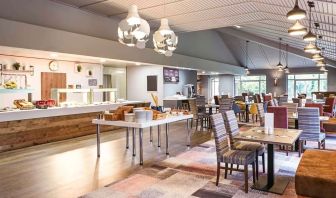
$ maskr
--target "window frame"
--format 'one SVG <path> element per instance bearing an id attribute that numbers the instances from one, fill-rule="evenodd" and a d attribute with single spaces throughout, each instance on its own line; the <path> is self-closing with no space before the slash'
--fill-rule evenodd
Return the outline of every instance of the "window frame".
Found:
<path id="1" fill-rule="evenodd" d="M 241 78 L 246 76 L 235 76 L 234 79 L 234 91 L 236 96 L 241 95 L 244 91 L 242 91 L 242 83 L 251 82 L 258 82 L 258 94 L 261 94 L 261 82 L 265 82 L 265 93 L 267 89 L 267 76 L 265 75 L 251 75 L 245 77 L 258 77 L 260 78 L 256 80 L 249 80 L 243 79 Z M 237 86 L 237 80 L 239 83 L 239 89 L 242 93 L 239 93 L 236 86 Z M 255 92 L 254 94 L 256 94 Z"/>
<path id="2" fill-rule="evenodd" d="M 317 81 L 318 86 L 318 90 L 316 91 L 321 91 L 321 81 L 326 81 L 327 83 L 326 85 L 328 90 L 328 74 L 318 73 L 301 73 L 297 74 L 290 74 L 286 76 L 287 80 L 286 83 L 286 90 L 288 95 L 290 95 L 288 91 L 289 82 L 290 80 L 294 81 L 294 95 L 292 96 L 296 97 L 297 95 L 297 88 L 296 90 L 297 85 L 297 81 Z M 296 79 L 298 78 L 296 77 L 302 75 L 318 75 L 318 78 L 312 78 Z M 293 76 L 293 78 L 290 78 L 290 76 Z"/>

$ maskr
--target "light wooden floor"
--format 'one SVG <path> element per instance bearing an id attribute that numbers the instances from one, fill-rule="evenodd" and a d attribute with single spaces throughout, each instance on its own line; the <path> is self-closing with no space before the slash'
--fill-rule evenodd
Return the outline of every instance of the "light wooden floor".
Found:
<path id="1" fill-rule="evenodd" d="M 4 153 L 0 153 L 0 197 L 29 197 L 40 198 L 60 197 L 64 198 L 69 197 L 77 197 L 97 189 L 129 175 L 135 171 L 142 168 L 139 164 L 138 149 L 137 150 L 137 156 L 133 159 L 131 149 L 125 150 L 125 130 L 115 130 L 117 131 L 102 133 L 101 156 L 98 160 L 96 156 L 96 139 L 94 135 L 59 142 L 36 146 L 19 150 Z M 145 167 L 149 165 L 166 158 L 165 151 L 165 134 L 162 126 L 161 137 L 161 142 L 162 150 L 158 149 L 157 144 L 157 131 L 153 129 L 154 139 L 154 144 L 149 144 L 149 131 L 145 129 L 144 136 L 144 161 Z M 185 128 L 185 122 L 170 125 L 170 155 L 174 156 L 186 150 L 186 144 L 187 134 Z M 206 132 L 195 132 L 192 137 L 192 146 L 210 140 L 211 134 Z"/>

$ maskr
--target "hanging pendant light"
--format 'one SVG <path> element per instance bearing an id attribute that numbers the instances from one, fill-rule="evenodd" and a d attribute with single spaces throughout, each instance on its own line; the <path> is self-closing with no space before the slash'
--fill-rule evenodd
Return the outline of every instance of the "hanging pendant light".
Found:
<path id="1" fill-rule="evenodd" d="M 321 61 L 317 61 L 316 66 L 323 67 L 327 66 L 326 65 L 326 62 L 323 60 L 319 60 Z"/>
<path id="2" fill-rule="evenodd" d="M 288 44 L 286 44 L 286 65 L 284 69 L 284 70 L 286 74 L 291 73 L 289 72 L 288 61 Z"/>
<path id="3" fill-rule="evenodd" d="M 249 42 L 247 39 L 246 43 L 245 56 L 245 67 L 244 67 L 246 75 L 250 74 L 250 72 L 248 66 L 248 46 Z"/>
<path id="4" fill-rule="evenodd" d="M 159 53 L 168 56 L 172 56 L 173 51 L 175 50 L 178 42 L 178 36 L 175 35 L 175 34 L 170 28 L 168 24 L 168 19 L 164 18 L 162 19 L 161 20 L 161 25 L 159 29 L 155 32 L 153 36 L 154 50 Z"/>
<path id="5" fill-rule="evenodd" d="M 288 20 L 298 20 L 302 19 L 306 17 L 306 13 L 305 10 L 301 9 L 298 4 L 298 0 L 296 0 L 295 3 L 295 4 L 294 8 L 287 13 L 287 15 L 286 15 Z"/>
<path id="6" fill-rule="evenodd" d="M 307 53 L 316 54 L 318 50 L 316 46 L 311 42 L 309 44 L 304 47 L 304 51 Z M 318 53 L 320 53 L 319 51 Z"/>
<path id="7" fill-rule="evenodd" d="M 283 71 L 283 66 L 281 62 L 281 44 L 282 38 L 279 38 L 279 63 L 277 65 L 277 69 L 278 67 L 279 71 Z"/>
<path id="8" fill-rule="evenodd" d="M 327 73 L 328 71 L 325 66 L 322 66 L 320 69 L 320 71 Z"/>
<path id="9" fill-rule="evenodd" d="M 118 37 L 119 42 L 128 46 L 132 47 L 136 46 L 138 48 L 145 48 L 145 45 L 149 38 L 150 31 L 150 27 L 147 21 L 139 17 L 138 10 L 136 5 L 132 5 L 129 9 L 127 17 L 121 21 L 120 22 L 118 26 Z"/>
<path id="10" fill-rule="evenodd" d="M 312 57 L 312 60 L 315 61 L 325 60 L 324 59 L 324 58 L 320 53 L 316 53 L 318 54 L 314 54 Z"/>
<path id="11" fill-rule="evenodd" d="M 303 35 L 307 33 L 307 28 L 305 27 L 301 24 L 300 23 L 299 21 L 296 21 L 294 25 L 288 29 L 288 31 L 289 35 L 294 36 L 299 36 Z"/>
<path id="12" fill-rule="evenodd" d="M 314 3 L 315 2 L 309 1 L 308 0 L 309 12 L 309 30 L 307 34 L 303 37 L 303 40 L 307 42 L 312 42 L 316 41 L 317 36 L 311 32 L 311 28 L 312 12 L 311 10 L 314 6 L 315 8 Z"/>

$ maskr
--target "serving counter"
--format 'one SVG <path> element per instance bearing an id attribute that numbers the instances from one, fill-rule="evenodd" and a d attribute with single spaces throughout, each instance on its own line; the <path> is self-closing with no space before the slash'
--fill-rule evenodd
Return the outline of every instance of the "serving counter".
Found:
<path id="1" fill-rule="evenodd" d="M 16 111 L 0 112 L 0 152 L 22 148 L 34 145 L 63 140 L 95 133 L 95 126 L 91 122 L 98 114 L 104 111 L 114 110 L 120 106 L 125 105 L 131 105 L 137 107 L 146 106 L 148 103 L 136 101 L 128 101 L 128 102 L 104 104 L 94 105 L 95 104 L 76 107 L 56 107 L 48 109 L 43 109 L 21 110 Z M 102 128 L 102 132 L 116 129 L 116 127 L 107 126 Z"/>

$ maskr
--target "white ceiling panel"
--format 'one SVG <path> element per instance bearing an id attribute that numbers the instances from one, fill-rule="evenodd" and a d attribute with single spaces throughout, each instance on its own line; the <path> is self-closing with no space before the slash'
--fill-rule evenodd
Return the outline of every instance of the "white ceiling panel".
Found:
<path id="1" fill-rule="evenodd" d="M 187 32 L 221 28 L 236 25 L 242 25 L 242 30 L 257 35 L 273 40 L 278 40 L 279 37 L 283 37 L 284 41 L 295 47 L 302 48 L 305 44 L 301 38 L 290 37 L 287 32 L 288 28 L 294 23 L 286 19 L 286 13 L 293 8 L 295 0 L 53 0 L 55 1 L 74 6 L 84 10 L 119 19 L 124 18 L 127 14 L 128 7 L 133 4 L 138 6 L 140 15 L 147 20 L 153 28 L 158 28 L 160 19 L 164 17 L 168 18 L 172 28 L 178 32 Z M 326 56 L 335 60 L 336 31 L 335 23 L 336 19 L 336 0 L 314 0 L 315 6 L 312 11 L 312 21 L 320 23 L 318 34 L 324 37 L 319 43 L 320 47 L 324 47 Z M 308 11 L 309 8 L 306 0 L 299 0 L 300 7 Z M 300 22 L 306 26 L 310 25 L 307 18 Z"/>

